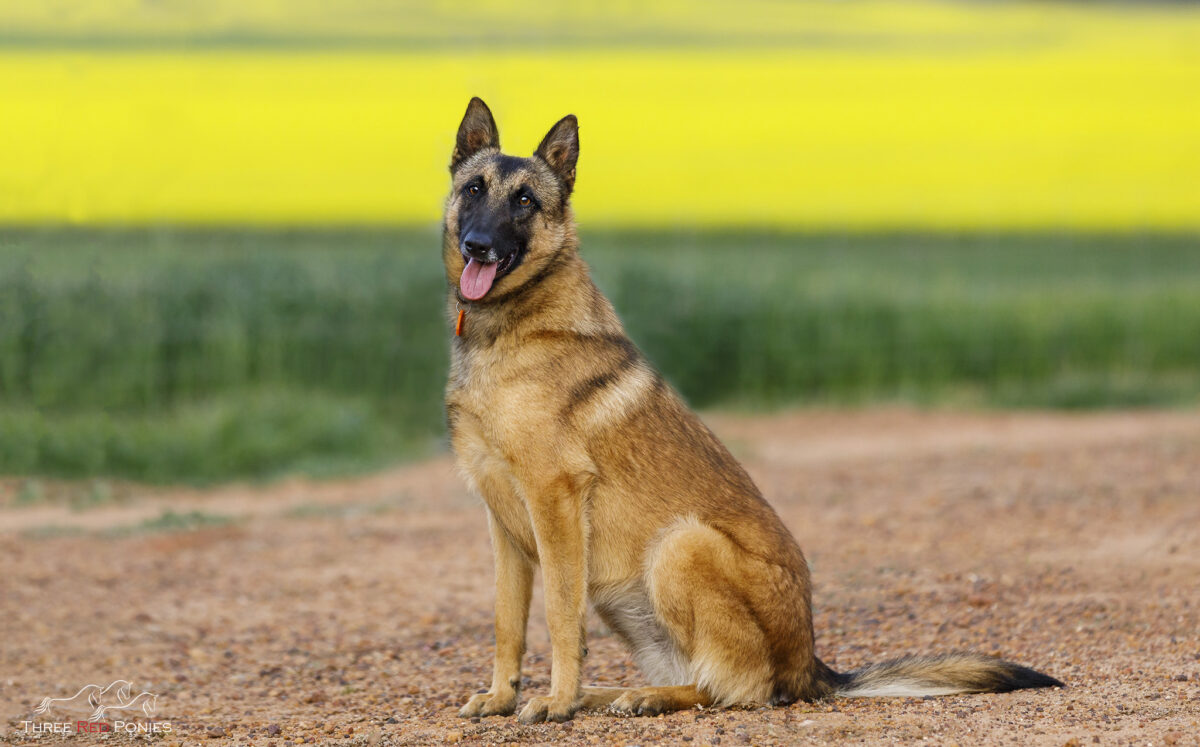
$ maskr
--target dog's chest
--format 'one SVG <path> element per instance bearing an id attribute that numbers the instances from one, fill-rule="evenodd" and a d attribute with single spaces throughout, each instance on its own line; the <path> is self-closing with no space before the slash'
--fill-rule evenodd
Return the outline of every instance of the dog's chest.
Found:
<path id="1" fill-rule="evenodd" d="M 510 461 L 502 450 L 489 438 L 483 422 L 473 415 L 460 415 L 452 429 L 451 439 L 458 467 L 472 492 L 481 497 L 487 505 L 492 517 L 525 555 L 533 560 L 537 559 L 536 539 L 521 483 Z"/>
<path id="2" fill-rule="evenodd" d="M 538 414 L 530 391 L 506 376 L 504 363 L 484 355 L 465 360 L 456 355 L 453 362 L 446 397 L 451 442 L 459 469 L 472 491 L 484 499 L 493 517 L 527 556 L 536 560 L 536 544 L 519 474 L 512 463 L 524 448 L 538 448 L 526 435 L 529 429 L 537 430 Z"/>
<path id="3" fill-rule="evenodd" d="M 497 344 L 481 349 L 458 348 L 453 355 L 446 394 L 446 398 L 452 429 L 456 427 L 455 414 L 461 414 L 477 422 L 480 437 L 486 439 L 495 450 L 510 452 L 515 445 L 527 442 L 520 435 L 525 431 L 537 431 L 547 402 L 538 377 L 530 376 L 527 367 L 522 367 L 520 353 L 510 353 Z"/>
<path id="4" fill-rule="evenodd" d="M 508 364 L 501 351 L 494 346 L 483 348 L 470 348 L 465 345 L 456 345 L 452 355 L 447 388 L 447 405 L 454 404 L 481 418 L 487 418 L 490 412 L 489 403 L 495 403 L 504 390 Z"/>

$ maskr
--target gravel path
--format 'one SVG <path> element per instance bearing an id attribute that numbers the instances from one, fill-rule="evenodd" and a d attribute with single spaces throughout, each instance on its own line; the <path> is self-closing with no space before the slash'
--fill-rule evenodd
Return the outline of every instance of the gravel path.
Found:
<path id="1" fill-rule="evenodd" d="M 710 423 L 740 456 L 805 549 L 813 568 L 819 655 L 839 670 L 902 653 L 974 648 L 1034 666 L 1067 681 L 1069 689 L 927 699 L 841 700 L 783 708 L 685 712 L 651 719 L 582 715 L 567 725 L 518 726 L 513 718 L 458 720 L 456 708 L 489 679 L 491 648 L 491 559 L 483 511 L 463 490 L 447 458 L 354 480 L 229 487 L 207 492 L 112 487 L 105 501 L 83 512 L 62 504 L 81 486 L 45 485 L 43 502 L 25 506 L 19 480 L 0 484 L 0 741 L 82 744 L 97 737 L 26 734 L 21 725 L 41 697 L 69 697 L 85 684 L 124 679 L 159 696 L 155 720 L 172 725 L 155 743 L 352 744 L 524 743 L 627 744 L 955 743 L 962 744 L 1200 744 L 1200 413 L 1030 414 L 931 414 L 887 410 L 853 413 L 803 412 L 767 418 L 709 417 Z M 618 643 L 592 619 L 585 680 L 603 685 L 642 682 Z M 549 649 L 540 597 L 534 598 L 525 696 L 548 689 Z M 62 711 L 53 718 L 67 722 L 87 715 Z M 167 509 L 191 518 L 161 522 Z"/>

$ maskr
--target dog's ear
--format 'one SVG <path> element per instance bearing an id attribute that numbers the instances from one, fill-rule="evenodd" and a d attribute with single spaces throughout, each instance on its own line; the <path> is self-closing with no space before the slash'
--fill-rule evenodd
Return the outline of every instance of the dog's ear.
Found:
<path id="1" fill-rule="evenodd" d="M 576 172 L 576 165 L 579 153 L 578 126 L 576 117 L 572 114 L 561 119 L 552 127 L 537 149 L 535 155 L 547 163 L 563 180 L 566 185 L 568 194 L 573 188 Z"/>
<path id="2" fill-rule="evenodd" d="M 457 133 L 456 143 L 450 166 L 451 173 L 455 172 L 462 162 L 481 150 L 488 148 L 499 148 L 499 133 L 492 114 L 486 104 L 479 97 L 473 97 L 469 103 Z"/>

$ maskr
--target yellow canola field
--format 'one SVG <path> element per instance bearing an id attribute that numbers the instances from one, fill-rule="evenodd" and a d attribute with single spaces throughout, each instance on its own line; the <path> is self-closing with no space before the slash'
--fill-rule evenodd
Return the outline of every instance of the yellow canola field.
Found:
<path id="1" fill-rule="evenodd" d="M 528 155 L 554 120 L 573 111 L 582 122 L 577 214 L 588 225 L 774 226 L 813 229 L 1076 229 L 1200 229 L 1200 43 L 1200 14 L 1179 14 L 1169 35 L 1123 34 L 1121 27 L 1060 39 L 969 45 L 749 47 L 675 46 L 659 50 L 593 45 L 526 51 L 501 46 L 454 49 L 436 46 L 410 51 L 301 50 L 85 51 L 10 48 L 0 53 L 0 223 L 233 223 L 237 224 L 420 223 L 436 221 L 448 182 L 446 168 L 456 126 L 470 95 L 480 95 L 494 108 L 506 150 Z"/>

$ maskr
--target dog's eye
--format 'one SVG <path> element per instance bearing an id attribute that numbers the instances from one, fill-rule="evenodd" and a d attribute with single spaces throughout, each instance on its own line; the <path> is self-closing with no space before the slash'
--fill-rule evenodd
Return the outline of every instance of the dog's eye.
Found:
<path id="1" fill-rule="evenodd" d="M 477 184 L 473 184 L 467 187 L 466 191 L 469 196 L 476 196 L 480 192 L 480 188 Z"/>
<path id="2" fill-rule="evenodd" d="M 527 195 L 521 195 L 518 199 L 518 204 L 523 207 L 531 206 L 532 202 L 531 198 Z"/>

